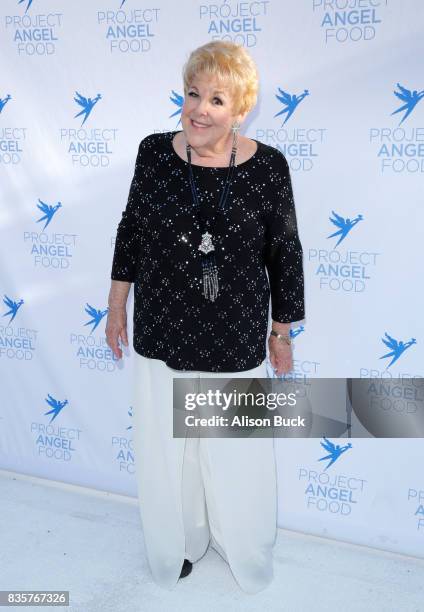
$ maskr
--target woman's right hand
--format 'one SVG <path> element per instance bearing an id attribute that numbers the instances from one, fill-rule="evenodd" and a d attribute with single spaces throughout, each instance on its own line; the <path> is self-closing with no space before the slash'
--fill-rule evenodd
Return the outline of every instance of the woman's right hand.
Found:
<path id="1" fill-rule="evenodd" d="M 128 346 L 127 326 L 127 315 L 125 306 L 121 307 L 109 307 L 107 318 L 105 333 L 108 346 L 112 349 L 113 353 L 117 359 L 122 359 L 123 354 L 118 342 L 121 338 L 121 342 L 126 346 Z"/>

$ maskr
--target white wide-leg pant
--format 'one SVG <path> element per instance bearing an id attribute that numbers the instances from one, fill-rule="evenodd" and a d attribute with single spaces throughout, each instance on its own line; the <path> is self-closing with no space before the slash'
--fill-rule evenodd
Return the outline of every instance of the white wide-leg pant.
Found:
<path id="1" fill-rule="evenodd" d="M 185 557 L 195 563 L 205 554 L 210 544 L 228 564 L 239 586 L 247 593 L 255 593 L 263 589 L 273 580 L 272 552 L 277 533 L 277 489 L 274 447 L 274 438 L 173 438 L 173 377 L 196 378 L 199 391 L 204 378 L 266 377 L 265 362 L 256 368 L 242 372 L 220 373 L 174 370 L 160 360 L 147 358 L 134 352 L 133 437 L 139 504 L 147 559 L 155 582 L 165 589 L 172 589 L 178 580 Z"/>

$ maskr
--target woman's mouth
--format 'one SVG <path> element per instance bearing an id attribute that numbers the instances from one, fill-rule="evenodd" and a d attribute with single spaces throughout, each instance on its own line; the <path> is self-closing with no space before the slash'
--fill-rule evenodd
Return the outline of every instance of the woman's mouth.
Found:
<path id="1" fill-rule="evenodd" d="M 199 129 L 204 129 L 210 126 L 205 124 L 199 123 L 191 119 L 191 125 L 196 128 Z"/>

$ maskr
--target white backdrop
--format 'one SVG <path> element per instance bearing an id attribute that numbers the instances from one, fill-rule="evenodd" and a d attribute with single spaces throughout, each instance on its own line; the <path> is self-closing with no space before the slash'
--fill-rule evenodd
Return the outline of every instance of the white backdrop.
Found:
<path id="1" fill-rule="evenodd" d="M 423 377 L 422 254 L 424 145 L 423 56 L 424 3 L 419 0 L 275 0 L 205 3 L 192 0 L 145 3 L 138 0 L 3 0 L 1 4 L 0 115 L 1 230 L 0 325 L 0 468 L 136 496 L 130 401 L 133 346 L 118 363 L 105 343 L 104 331 L 115 231 L 125 206 L 139 142 L 148 133 L 181 129 L 178 112 L 182 87 L 181 68 L 191 50 L 214 37 L 244 43 L 256 60 L 262 82 L 258 105 L 248 118 L 243 133 L 283 150 L 290 164 L 304 258 L 307 320 L 293 328 L 296 377 Z M 277 440 L 280 526 L 424 557 L 424 447 L 421 439 L 364 439 L 369 434 L 354 420 L 353 431 L 358 437 L 329 467 L 322 439 Z M 390 398 L 383 408 L 387 415 L 399 409 Z M 129 300 L 130 337 L 133 302 Z M 347 440 L 331 439 L 330 444 L 345 444 Z"/>

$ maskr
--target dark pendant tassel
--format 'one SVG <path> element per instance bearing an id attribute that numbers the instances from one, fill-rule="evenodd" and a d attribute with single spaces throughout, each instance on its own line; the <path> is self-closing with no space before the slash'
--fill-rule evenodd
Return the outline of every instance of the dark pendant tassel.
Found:
<path id="1" fill-rule="evenodd" d="M 215 300 L 218 294 L 218 272 L 217 268 L 214 254 L 210 253 L 202 256 L 203 284 L 203 294 L 205 298 L 211 301 Z"/>

